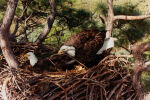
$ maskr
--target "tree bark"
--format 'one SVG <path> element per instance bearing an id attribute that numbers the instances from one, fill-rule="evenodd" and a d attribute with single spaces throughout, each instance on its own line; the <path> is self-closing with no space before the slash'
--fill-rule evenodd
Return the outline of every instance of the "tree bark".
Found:
<path id="1" fill-rule="evenodd" d="M 133 85 L 134 85 L 136 90 L 137 90 L 139 98 L 142 99 L 143 99 L 144 95 L 144 93 L 141 83 L 140 77 L 143 71 L 150 71 L 150 67 L 143 67 L 146 66 L 145 61 L 144 63 L 144 58 L 142 54 L 146 51 L 150 51 L 150 42 L 146 42 L 148 43 L 142 43 L 144 44 L 134 46 L 132 47 L 133 55 L 135 59 L 134 71 L 133 80 Z M 114 21 L 119 20 L 140 20 L 148 18 L 150 18 L 150 14 L 146 15 L 132 16 L 122 15 L 118 15 L 114 16 L 113 7 L 113 0 L 107 0 L 108 10 L 107 16 L 103 16 L 101 15 L 99 16 L 103 23 L 105 23 L 106 27 L 106 38 L 112 37 L 111 36 L 113 28 L 113 25 Z"/>
<path id="2" fill-rule="evenodd" d="M 7 63 L 8 63 L 9 67 L 16 68 L 20 67 L 19 66 L 17 61 L 11 49 L 8 37 L 9 37 L 9 30 L 12 23 L 12 21 L 14 17 L 15 11 L 17 6 L 18 0 L 9 0 L 6 12 L 5 13 L 5 14 L 2 24 L 0 28 L 0 44 L 2 51 L 3 54 L 5 58 Z"/>
<path id="3" fill-rule="evenodd" d="M 106 34 L 106 38 L 112 37 L 111 36 L 113 28 L 114 17 L 113 6 L 113 0 L 107 0 L 108 8 L 108 15 L 105 21 L 107 22 L 105 22 L 106 26 L 106 32 L 107 30 Z"/>
<path id="4" fill-rule="evenodd" d="M 133 85 L 135 86 L 137 87 L 135 87 L 139 95 L 144 94 L 144 93 L 141 83 L 141 79 L 140 78 L 143 71 L 149 71 L 150 73 L 150 67 L 146 67 L 145 61 L 143 60 L 145 60 L 143 56 L 143 53 L 146 51 L 150 51 L 150 42 L 146 42 L 148 43 L 142 43 L 144 44 L 132 46 L 133 56 L 135 60 L 134 70 L 133 81 Z"/>
<path id="5" fill-rule="evenodd" d="M 135 59 L 135 67 L 141 67 L 146 66 L 143 64 L 145 64 L 143 55 L 142 54 L 146 51 L 150 51 L 150 42 L 146 42 L 148 43 L 142 43 L 144 44 L 132 46 L 133 55 Z"/>
<path id="6" fill-rule="evenodd" d="M 55 19 L 56 13 L 56 0 L 50 0 L 51 12 L 51 14 L 47 20 L 47 22 L 45 23 L 47 23 L 44 28 L 43 33 L 42 32 L 36 41 L 38 43 L 42 43 L 45 39 L 49 33 L 51 29 Z"/>
<path id="7" fill-rule="evenodd" d="M 119 19 L 126 20 L 140 20 L 148 18 L 150 18 L 150 15 L 146 15 L 134 16 L 121 15 L 118 15 L 114 17 L 114 20 L 121 20 Z"/>
<path id="8" fill-rule="evenodd" d="M 145 60 L 143 56 L 143 53 L 146 51 L 150 51 L 150 42 L 146 42 L 148 43 L 144 43 L 140 45 L 136 45 L 132 46 L 133 56 L 135 59 L 135 63 L 133 71 L 134 71 L 133 78 L 133 85 L 136 86 L 135 88 L 137 92 L 140 99 L 142 99 L 149 96 L 150 95 L 145 95 L 144 90 L 143 92 L 143 88 L 141 84 L 141 75 L 143 71 L 149 71 L 150 73 L 150 67 L 147 67 L 147 65 L 144 60 Z"/>
<path id="9" fill-rule="evenodd" d="M 113 25 L 114 21 L 119 20 L 140 20 L 148 18 L 150 18 L 150 14 L 146 15 L 133 16 L 123 15 L 115 15 L 117 16 L 114 15 L 113 6 L 113 0 L 107 0 L 108 11 L 107 16 L 106 16 L 101 15 L 99 16 L 102 22 L 105 23 L 106 27 L 107 28 L 105 28 L 107 32 L 106 33 L 106 38 L 107 38 L 111 37 L 113 28 Z"/>

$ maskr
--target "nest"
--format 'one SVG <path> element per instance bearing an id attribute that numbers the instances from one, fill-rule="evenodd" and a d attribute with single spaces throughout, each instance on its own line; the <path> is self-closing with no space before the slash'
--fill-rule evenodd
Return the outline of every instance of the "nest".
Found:
<path id="1" fill-rule="evenodd" d="M 137 100 L 137 93 L 132 84 L 132 74 L 130 70 L 126 67 L 128 63 L 127 62 L 124 58 L 111 55 L 106 57 L 98 64 L 98 65 L 88 69 L 79 69 L 75 71 L 71 71 L 69 70 L 65 72 L 45 72 L 41 74 L 35 73 L 35 72 L 22 69 L 18 69 L 17 71 L 12 69 L 6 68 L 1 69 L 0 78 L 0 98 L 7 100 L 59 100 L 111 100 Z"/>
<path id="2" fill-rule="evenodd" d="M 25 54 L 32 51 L 33 52 L 39 57 L 43 56 L 44 58 L 53 54 L 57 51 L 56 48 L 52 47 L 49 47 L 45 45 L 33 43 L 19 43 L 11 42 L 11 46 L 12 50 L 15 55 L 17 60 L 18 60 L 19 64 L 19 66 L 23 67 L 26 66 L 27 62 L 28 59 L 25 57 L 24 56 Z M 2 67 L 7 66 L 7 65 L 6 61 L 4 57 L 1 53 L 1 49 L 0 52 L 0 67 Z"/>

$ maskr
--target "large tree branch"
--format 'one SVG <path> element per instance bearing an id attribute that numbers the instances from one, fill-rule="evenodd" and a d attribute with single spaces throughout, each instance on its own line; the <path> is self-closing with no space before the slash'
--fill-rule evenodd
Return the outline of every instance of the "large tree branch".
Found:
<path id="1" fill-rule="evenodd" d="M 142 54 L 146 51 L 150 51 L 150 42 L 146 42 L 148 43 L 142 43 L 144 44 L 132 46 L 133 55 L 135 59 L 135 67 L 143 67 L 145 63 L 144 60 L 144 58 Z"/>
<path id="2" fill-rule="evenodd" d="M 144 93 L 141 83 L 140 77 L 142 72 L 145 71 L 150 71 L 150 68 L 148 67 L 144 68 L 146 67 L 144 67 L 146 63 L 145 63 L 144 59 L 145 60 L 143 56 L 143 53 L 146 51 L 150 51 L 150 42 L 146 42 L 148 43 L 144 43 L 140 45 L 133 46 L 132 48 L 133 54 L 134 59 L 135 58 L 134 72 L 133 79 L 133 86 L 135 86 L 135 91 L 136 89 L 139 97 L 139 98 L 143 98 L 141 97 L 145 94 Z M 106 37 L 107 38 L 111 37 L 114 21 L 122 19 L 120 20 L 141 20 L 147 18 L 149 18 L 150 16 L 150 15 L 133 16 L 121 15 L 114 16 L 113 7 L 113 0 L 107 0 L 108 10 L 108 11 L 105 22 L 106 26 L 106 32 L 107 30 Z M 104 20 L 103 16 L 102 18 L 101 16 L 100 19 Z"/>
<path id="3" fill-rule="evenodd" d="M 18 18 L 16 18 L 16 23 L 15 28 L 12 34 L 11 35 L 13 38 L 15 36 L 17 32 L 19 27 L 19 22 L 26 16 L 24 16 L 26 12 L 27 8 L 27 5 L 23 10 L 23 11 L 20 17 Z"/>
<path id="4" fill-rule="evenodd" d="M 103 24 L 105 24 L 106 20 L 106 17 L 102 15 L 99 15 L 99 17 Z"/>
<path id="5" fill-rule="evenodd" d="M 150 66 L 150 61 L 146 61 L 148 62 L 145 62 L 145 66 L 143 67 L 150 67 L 149 64 Z"/>
<path id="6" fill-rule="evenodd" d="M 56 13 L 56 0 L 50 0 L 51 12 L 52 12 L 48 19 L 47 18 L 47 22 L 45 23 L 47 23 L 44 28 L 43 33 L 42 32 L 36 41 L 38 43 L 42 43 L 45 39 L 49 33 L 51 29 L 55 19 Z"/>
<path id="7" fill-rule="evenodd" d="M 107 30 L 106 34 L 106 38 L 112 37 L 111 36 L 113 27 L 114 21 L 119 20 L 142 20 L 143 19 L 150 18 L 150 15 L 144 15 L 134 16 L 122 15 L 118 15 L 114 16 L 113 5 L 113 0 L 107 0 L 108 11 L 106 19 L 102 16 L 99 16 L 99 18 L 100 18 L 102 22 L 106 24 L 106 32 Z"/>
<path id="8" fill-rule="evenodd" d="M 17 61 L 10 47 L 9 41 L 8 39 L 9 33 L 8 35 L 10 27 L 12 23 L 12 21 L 14 17 L 15 12 L 18 1 L 19 0 L 9 0 L 6 12 L 5 13 L 5 14 L 2 24 L 0 28 L 0 44 L 2 51 L 3 54 L 9 66 L 14 68 L 18 68 L 18 66 L 19 66 Z"/>
<path id="9" fill-rule="evenodd" d="M 107 0 L 108 10 L 108 17 L 107 15 L 105 23 L 106 25 L 106 32 L 107 30 L 106 34 L 106 38 L 107 38 L 111 37 L 113 26 L 114 17 L 113 6 L 113 0 Z"/>
<path id="10" fill-rule="evenodd" d="M 119 19 L 124 20 L 140 20 L 148 18 L 150 18 L 150 15 L 144 15 L 134 16 L 120 15 L 116 15 L 118 16 L 114 16 L 114 20 L 121 20 Z"/>
<path id="11" fill-rule="evenodd" d="M 145 60 L 143 56 L 143 53 L 146 51 L 150 51 L 150 42 L 146 42 L 148 43 L 142 43 L 144 44 L 132 46 L 133 56 L 135 59 L 134 71 L 133 80 L 133 85 L 136 86 L 135 88 L 141 97 L 143 93 L 144 95 L 143 89 L 141 83 L 141 79 L 140 78 L 143 71 L 149 71 L 150 73 L 150 67 L 146 67 L 147 65 L 144 60 Z M 141 98 L 143 98 L 142 96 Z"/>

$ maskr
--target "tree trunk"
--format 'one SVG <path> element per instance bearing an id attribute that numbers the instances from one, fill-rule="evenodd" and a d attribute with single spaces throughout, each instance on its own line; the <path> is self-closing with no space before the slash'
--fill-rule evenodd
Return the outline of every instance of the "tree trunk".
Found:
<path id="1" fill-rule="evenodd" d="M 106 34 L 106 38 L 112 37 L 111 36 L 113 28 L 114 15 L 113 8 L 113 0 L 107 0 L 108 8 L 108 16 L 107 16 L 105 24 L 106 24 L 106 32 L 107 30 Z"/>
<path id="2" fill-rule="evenodd" d="M 43 34 L 42 32 L 36 41 L 38 43 L 42 43 L 45 39 L 49 33 L 51 29 L 55 19 L 56 13 L 56 0 L 50 0 L 51 12 L 51 14 L 47 20 L 47 25 L 46 23 L 45 27 L 43 31 Z"/>
<path id="3" fill-rule="evenodd" d="M 9 37 L 9 31 L 12 21 L 14 17 L 15 12 L 18 1 L 19 0 L 9 0 L 6 12 L 5 13 L 5 14 L 2 24 L 0 28 L 0 44 L 2 51 L 3 54 L 9 66 L 10 67 L 14 68 L 18 68 L 18 66 L 19 66 L 17 61 L 11 49 L 8 37 Z"/>
<path id="4" fill-rule="evenodd" d="M 150 14 L 146 15 L 133 16 L 121 15 L 115 15 L 117 16 L 114 15 L 113 6 L 113 0 L 107 0 L 108 10 L 107 16 L 99 15 L 101 16 L 99 16 L 102 22 L 105 23 L 106 27 L 107 28 L 105 28 L 107 32 L 106 33 L 106 38 L 107 38 L 111 37 L 113 28 L 113 25 L 114 21 L 122 19 L 120 20 L 140 20 L 148 18 L 150 18 Z"/>
<path id="5" fill-rule="evenodd" d="M 144 43 L 140 45 L 134 46 L 132 46 L 133 55 L 135 59 L 134 71 L 133 80 L 133 85 L 134 85 L 136 90 L 137 90 L 139 97 L 140 98 L 142 99 L 144 95 L 144 93 L 143 89 L 141 84 L 140 77 L 143 71 L 149 71 L 150 73 L 150 67 L 145 67 L 146 65 L 144 61 L 144 58 L 142 54 L 145 52 L 143 51 L 150 51 L 150 42 L 146 42 L 148 43 Z M 150 13 L 146 15 L 132 16 L 122 15 L 118 15 L 114 16 L 113 7 L 113 0 L 107 0 L 108 10 L 107 16 L 99 15 L 101 16 L 99 16 L 102 22 L 105 23 L 106 27 L 106 38 L 112 37 L 111 36 L 113 28 L 113 25 L 114 21 L 122 19 L 120 20 L 141 20 L 146 18 L 150 18 Z M 145 95 L 147 97 L 150 95 Z"/>
<path id="6" fill-rule="evenodd" d="M 144 93 L 141 83 L 141 78 L 140 78 L 143 71 L 150 71 L 150 67 L 146 67 L 145 64 L 144 60 L 145 60 L 143 56 L 143 53 L 146 51 L 150 51 L 150 42 L 146 42 L 148 43 L 142 43 L 144 44 L 132 46 L 133 56 L 135 59 L 134 71 L 133 80 L 133 85 L 135 86 L 137 87 L 135 87 L 139 95 L 142 96 L 143 93 L 144 95 Z"/>

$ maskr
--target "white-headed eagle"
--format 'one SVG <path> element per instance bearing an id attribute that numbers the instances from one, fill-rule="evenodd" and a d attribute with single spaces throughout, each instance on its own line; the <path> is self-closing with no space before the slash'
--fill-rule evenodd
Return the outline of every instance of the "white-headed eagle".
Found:
<path id="1" fill-rule="evenodd" d="M 106 34 L 106 31 L 100 31 L 96 29 L 87 29 L 74 35 L 67 39 L 67 40 L 61 47 L 58 53 L 59 54 L 66 54 L 74 58 L 80 62 L 88 67 L 93 67 L 91 66 L 95 65 L 106 56 L 109 54 L 109 50 L 107 54 L 107 52 L 104 51 L 106 51 L 114 46 L 114 41 L 115 39 L 111 37 L 109 38 L 105 38 Z M 59 55 L 46 58 L 38 61 L 37 57 L 35 56 L 33 52 L 29 52 L 30 53 L 27 53 L 29 61 L 30 59 L 30 64 L 34 67 L 40 68 L 41 69 L 56 70 L 53 65 L 52 62 L 54 62 L 56 66 L 55 67 L 65 70 L 66 69 L 70 69 L 70 65 L 77 62 L 73 59 L 69 59 L 71 58 L 65 55 Z"/>
<path id="2" fill-rule="evenodd" d="M 58 54 L 60 54 L 64 53 L 69 55 L 73 57 L 79 61 L 87 66 L 90 66 L 95 65 L 102 59 L 106 56 L 107 56 L 107 54 L 103 54 L 103 50 L 104 51 L 108 49 L 113 47 L 114 45 L 114 39 L 112 38 L 105 39 L 106 33 L 105 29 L 104 31 L 100 31 L 96 29 L 88 29 L 86 30 L 85 30 L 76 34 L 77 35 L 72 36 L 69 38 L 67 40 L 62 46 L 59 51 Z M 73 62 L 73 60 L 70 60 L 72 61 L 66 62 L 69 64 Z"/>

